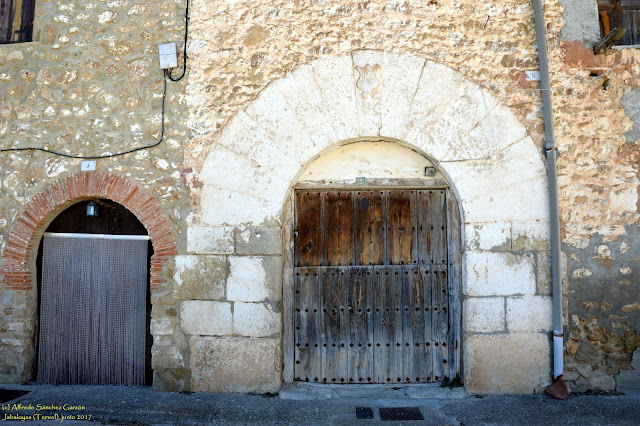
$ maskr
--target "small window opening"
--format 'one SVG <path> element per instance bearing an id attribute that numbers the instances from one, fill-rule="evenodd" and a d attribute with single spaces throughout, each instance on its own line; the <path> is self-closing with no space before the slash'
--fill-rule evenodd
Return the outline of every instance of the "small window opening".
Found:
<path id="1" fill-rule="evenodd" d="M 32 41 L 35 4 L 35 0 L 0 0 L 0 43 L 8 43 L 27 42 Z"/>
<path id="2" fill-rule="evenodd" d="M 606 37 L 614 28 L 625 28 L 626 32 L 623 38 L 616 45 L 635 45 L 640 44 L 640 0 L 598 0 L 598 8 L 601 37 Z"/>

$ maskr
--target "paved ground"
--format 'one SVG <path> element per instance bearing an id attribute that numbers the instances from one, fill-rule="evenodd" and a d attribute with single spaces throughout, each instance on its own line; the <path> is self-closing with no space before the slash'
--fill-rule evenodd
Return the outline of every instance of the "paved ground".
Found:
<path id="1" fill-rule="evenodd" d="M 573 395 L 566 401 L 557 401 L 543 395 L 511 396 L 485 396 L 481 398 L 467 394 L 461 389 L 441 391 L 435 388 L 423 390 L 407 388 L 375 390 L 365 397 L 361 388 L 345 393 L 344 388 L 332 391 L 308 389 L 285 389 L 281 396 L 268 396 L 193 393 L 189 394 L 155 393 L 149 388 L 32 385 L 20 386 L 0 385 L 3 389 L 18 389 L 31 391 L 18 399 L 2 404 L 1 420 L 13 420 L 31 424 L 47 424 L 62 423 L 75 426 L 98 423 L 135 425 L 160 424 L 192 425 L 213 424 L 268 424 L 281 425 L 330 424 L 335 425 L 402 424 L 475 425 L 483 424 L 500 425 L 640 425 L 640 395 L 595 396 Z M 425 421 L 380 422 L 379 407 L 418 407 Z M 366 420 L 356 418 L 356 407 L 371 407 L 375 418 Z M 35 415 L 39 415 L 40 421 L 34 422 Z M 90 418 L 90 422 L 82 420 L 82 416 Z M 42 420 L 48 415 L 54 420 Z M 75 419 L 62 419 L 74 415 Z"/>

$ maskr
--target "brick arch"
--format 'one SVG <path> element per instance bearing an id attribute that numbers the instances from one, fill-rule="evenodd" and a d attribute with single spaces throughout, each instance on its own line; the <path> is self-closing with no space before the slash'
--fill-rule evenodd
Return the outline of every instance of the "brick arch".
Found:
<path id="1" fill-rule="evenodd" d="M 29 264 L 35 253 L 39 240 L 50 221 L 66 208 L 79 200 L 91 198 L 106 198 L 118 203 L 130 210 L 145 227 L 150 237 L 154 251 L 151 261 L 150 280 L 151 291 L 156 290 L 158 285 L 167 281 L 162 276 L 162 268 L 169 257 L 177 254 L 177 243 L 172 229 L 160 206 L 152 196 L 145 193 L 134 184 L 122 177 L 111 173 L 83 172 L 65 177 L 48 186 L 44 190 L 33 197 L 17 219 L 11 231 L 3 253 L 4 261 L 2 271 L 5 288 L 17 291 L 32 290 L 33 272 Z"/>

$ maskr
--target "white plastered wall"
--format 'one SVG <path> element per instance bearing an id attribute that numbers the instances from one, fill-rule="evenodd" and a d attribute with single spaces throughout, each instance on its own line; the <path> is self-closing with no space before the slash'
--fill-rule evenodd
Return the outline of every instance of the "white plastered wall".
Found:
<path id="1" fill-rule="evenodd" d="M 211 247 L 211 242 L 202 241 L 204 235 L 226 235 L 234 230 L 282 226 L 283 208 L 293 186 L 300 180 L 329 179 L 331 168 L 322 153 L 336 155 L 335 147 L 345 141 L 382 138 L 402 144 L 428 156 L 455 189 L 464 210 L 465 257 L 463 327 L 463 362 L 466 388 L 474 392 L 528 393 L 542 389 L 549 377 L 550 298 L 539 291 L 547 273 L 543 268 L 548 232 L 548 211 L 546 169 L 539 151 L 525 130 L 508 108 L 501 105 L 486 91 L 454 70 L 416 56 L 371 50 L 358 50 L 349 55 L 316 60 L 268 86 L 250 106 L 236 115 L 213 143 L 198 179 L 204 184 L 200 201 L 201 223 L 194 224 L 187 235 L 190 253 L 199 254 L 197 247 Z M 384 175 L 384 155 L 373 158 L 368 178 L 398 177 Z M 352 178 L 349 174 L 341 173 L 343 179 Z"/>

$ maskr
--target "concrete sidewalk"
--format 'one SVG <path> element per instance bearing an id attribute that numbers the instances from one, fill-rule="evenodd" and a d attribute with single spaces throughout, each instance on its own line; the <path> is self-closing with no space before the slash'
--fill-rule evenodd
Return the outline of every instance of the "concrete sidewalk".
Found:
<path id="1" fill-rule="evenodd" d="M 281 396 L 194 393 L 190 394 L 157 393 L 148 388 L 101 386 L 0 385 L 2 389 L 25 390 L 30 393 L 3 404 L 0 418 L 6 421 L 14 420 L 32 424 L 47 424 L 62 423 L 71 425 L 94 424 L 98 423 L 138 425 L 155 424 L 198 425 L 209 424 L 269 424 L 280 425 L 329 424 L 333 425 L 402 424 L 472 425 L 481 424 L 504 425 L 620 425 L 640 424 L 640 395 L 595 396 L 573 395 L 566 401 L 555 400 L 543 395 L 478 397 L 466 394 L 463 389 L 439 391 L 437 387 L 410 390 L 406 387 L 395 389 L 374 389 L 367 393 L 362 390 L 345 391 L 344 388 L 330 391 L 289 388 L 284 389 Z M 424 421 L 381 422 L 379 412 L 380 407 L 418 407 L 423 417 Z M 356 407 L 371 407 L 374 419 L 356 419 Z M 49 415 L 53 420 L 42 420 Z"/>

